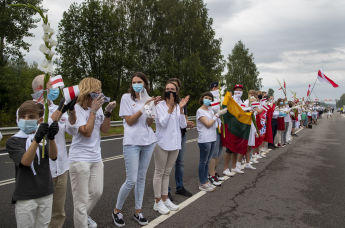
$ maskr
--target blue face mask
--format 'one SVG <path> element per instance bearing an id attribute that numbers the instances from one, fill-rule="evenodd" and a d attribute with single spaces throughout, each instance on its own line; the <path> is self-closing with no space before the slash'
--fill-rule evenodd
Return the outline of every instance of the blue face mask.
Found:
<path id="1" fill-rule="evenodd" d="M 280 105 L 283 105 L 284 103 L 285 102 L 280 102 Z"/>
<path id="2" fill-rule="evenodd" d="M 18 122 L 18 126 L 24 133 L 29 134 L 30 134 L 36 131 L 37 127 L 38 127 L 37 120 L 28 120 L 20 119 Z"/>
<path id="3" fill-rule="evenodd" d="M 144 83 L 135 83 L 137 84 L 132 84 L 132 87 L 134 91 L 138 93 L 142 91 L 144 87 L 143 84 Z"/>
<path id="4" fill-rule="evenodd" d="M 211 100 L 207 99 L 203 99 L 203 104 L 206 106 L 210 106 L 211 104 Z"/>
<path id="5" fill-rule="evenodd" d="M 50 90 L 49 88 L 48 99 L 52 101 L 56 100 L 59 96 L 59 89 L 57 88 L 51 88 Z"/>

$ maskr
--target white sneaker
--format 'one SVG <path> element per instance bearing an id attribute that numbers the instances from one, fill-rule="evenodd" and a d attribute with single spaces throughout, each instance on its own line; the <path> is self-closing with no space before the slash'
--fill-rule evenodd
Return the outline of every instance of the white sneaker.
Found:
<path id="1" fill-rule="evenodd" d="M 179 208 L 179 206 L 174 204 L 174 202 L 173 204 L 169 198 L 167 198 L 165 202 L 164 200 L 163 202 L 168 209 L 172 211 L 177 211 Z"/>
<path id="2" fill-rule="evenodd" d="M 255 170 L 256 168 L 251 165 L 252 164 L 247 163 L 245 166 L 246 170 L 247 169 Z"/>
<path id="3" fill-rule="evenodd" d="M 217 176 L 218 180 L 221 181 L 225 181 L 226 177 L 225 179 L 225 176 Z"/>
<path id="4" fill-rule="evenodd" d="M 157 204 L 156 201 L 155 201 L 153 209 L 156 211 L 160 212 L 159 213 L 164 215 L 170 213 L 170 211 L 165 205 L 161 199 Z"/>
<path id="5" fill-rule="evenodd" d="M 263 153 L 262 153 L 259 155 L 263 158 L 266 158 L 266 155 Z"/>
<path id="6" fill-rule="evenodd" d="M 229 168 L 223 171 L 223 175 L 225 175 L 229 177 L 233 176 L 234 174 L 231 172 L 230 172 Z"/>
<path id="7" fill-rule="evenodd" d="M 204 184 L 199 186 L 199 190 L 209 192 L 211 192 L 215 190 L 215 185 L 214 188 L 212 187 L 207 183 L 208 184 Z"/>
<path id="8" fill-rule="evenodd" d="M 216 190 L 216 186 L 212 185 L 209 181 L 207 184 L 209 188 L 213 190 L 213 191 Z"/>
<path id="9" fill-rule="evenodd" d="M 263 158 L 262 155 L 261 157 L 259 153 L 258 155 L 257 153 L 256 158 L 259 159 Z"/>
<path id="10" fill-rule="evenodd" d="M 237 166 L 234 170 L 233 168 L 232 171 L 236 173 L 242 174 L 245 172 L 241 171 L 241 168 L 240 170 Z"/>
<path id="11" fill-rule="evenodd" d="M 91 228 L 97 228 L 97 224 L 89 215 L 88 217 L 88 227 Z"/>
<path id="12" fill-rule="evenodd" d="M 253 158 L 252 163 L 255 164 L 259 163 L 255 158 L 254 160 Z"/>

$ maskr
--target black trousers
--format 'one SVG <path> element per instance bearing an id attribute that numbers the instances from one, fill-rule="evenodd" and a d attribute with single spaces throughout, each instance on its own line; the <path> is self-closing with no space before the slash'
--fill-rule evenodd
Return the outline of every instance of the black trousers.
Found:
<path id="1" fill-rule="evenodd" d="M 277 119 L 273 119 L 273 117 L 271 122 L 272 126 L 272 131 L 273 137 L 273 141 L 274 143 L 274 139 L 277 133 L 278 122 Z M 268 144 L 273 146 L 275 144 L 273 143 L 274 144 L 271 143 Z"/>

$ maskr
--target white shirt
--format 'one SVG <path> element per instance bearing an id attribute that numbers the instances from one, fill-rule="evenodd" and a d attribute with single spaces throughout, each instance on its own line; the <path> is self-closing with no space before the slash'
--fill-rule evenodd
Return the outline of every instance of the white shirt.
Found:
<path id="1" fill-rule="evenodd" d="M 94 127 L 92 133 L 90 137 L 86 137 L 82 135 L 79 131 L 79 127 L 86 125 L 90 114 L 90 108 L 84 110 L 79 104 L 75 104 L 75 109 L 77 120 L 75 124 L 73 125 L 68 124 L 67 128 L 71 132 L 73 136 L 72 141 L 69 152 L 69 161 L 72 162 L 78 161 L 93 162 L 97 162 L 101 161 L 101 153 L 100 140 L 101 136 L 100 132 L 100 128 L 104 120 L 104 116 L 102 108 L 98 109 L 95 119 Z"/>
<path id="2" fill-rule="evenodd" d="M 58 153 L 57 154 L 57 159 L 54 161 L 50 159 L 49 158 L 49 163 L 52 177 L 54 178 L 61 175 L 66 172 L 69 168 L 69 164 L 67 151 L 66 146 L 65 134 L 67 126 L 66 124 L 68 121 L 68 117 L 67 113 L 64 113 L 58 122 L 59 128 L 59 130 L 55 137 L 55 140 L 57 148 Z M 49 107 L 49 115 L 48 124 L 50 125 L 53 121 L 50 117 L 58 108 L 58 106 L 52 103 L 51 103 Z"/>
<path id="3" fill-rule="evenodd" d="M 147 125 L 146 121 L 148 117 L 145 112 L 136 120 L 138 121 L 132 125 L 133 126 L 128 125 L 125 119 L 123 119 L 124 130 L 124 134 L 123 145 L 140 145 L 142 146 L 149 145 L 157 141 L 156 137 L 151 127 Z M 134 101 L 131 97 L 131 93 L 127 93 L 122 96 L 120 106 L 119 116 L 123 118 L 126 116 L 130 116 L 134 114 L 140 110 L 144 104 L 144 103 L 139 100 Z"/>
<path id="4" fill-rule="evenodd" d="M 180 114 L 180 109 L 177 104 L 174 110 L 170 115 L 168 112 L 168 107 L 165 101 L 161 101 L 156 107 L 156 135 L 158 144 L 162 149 L 170 151 L 175 150 L 181 150 L 181 128 L 186 128 L 187 124 L 186 119 L 184 114 Z"/>
<path id="5" fill-rule="evenodd" d="M 207 110 L 205 110 L 201 108 L 200 107 L 197 111 L 196 115 L 197 123 L 198 139 L 198 143 L 203 143 L 212 142 L 216 141 L 216 131 L 217 127 L 216 122 L 209 128 L 206 127 L 200 120 L 201 117 L 205 117 L 211 120 L 213 119 L 214 115 L 213 111 L 209 109 Z"/>
<path id="6" fill-rule="evenodd" d="M 289 115 L 290 111 L 290 108 L 285 107 L 283 110 L 283 112 L 287 113 L 287 114 L 284 118 L 284 122 L 290 122 L 291 120 L 290 113 Z"/>

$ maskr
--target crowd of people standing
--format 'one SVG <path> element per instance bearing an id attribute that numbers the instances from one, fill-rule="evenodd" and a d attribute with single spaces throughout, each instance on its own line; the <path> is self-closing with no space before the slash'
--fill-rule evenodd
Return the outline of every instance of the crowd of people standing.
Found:
<path id="1" fill-rule="evenodd" d="M 89 216 L 103 193 L 104 168 L 101 153 L 101 133 L 110 130 L 110 117 L 117 103 L 108 101 L 102 92 L 102 85 L 100 81 L 91 77 L 84 78 L 79 84 L 79 96 L 68 103 L 62 98 L 58 105 L 54 104 L 59 96 L 59 89 L 52 88 L 50 82 L 47 83 L 49 116 L 49 123 L 43 123 L 44 103 L 43 93 L 44 75 L 39 75 L 32 82 L 33 100 L 25 101 L 17 110 L 17 121 L 20 131 L 7 141 L 6 148 L 15 165 L 16 173 L 16 182 L 12 200 L 15 205 L 15 214 L 18 227 L 63 227 L 66 217 L 65 210 L 66 192 L 69 175 L 72 192 L 74 212 L 73 219 L 75 228 L 97 227 L 97 223 Z M 122 212 L 129 193 L 133 190 L 135 198 L 133 218 L 141 225 L 148 225 L 148 219 L 143 215 L 142 208 L 147 172 L 152 156 L 154 161 L 153 190 L 153 209 L 161 214 L 167 214 L 171 211 L 179 210 L 179 206 L 173 202 L 169 180 L 172 171 L 175 167 L 176 193 L 189 198 L 193 194 L 185 188 L 183 183 L 184 169 L 184 158 L 186 139 L 186 129 L 195 127 L 195 123 L 188 120 L 187 107 L 189 96 L 180 97 L 182 83 L 175 77 L 166 82 L 162 96 L 150 97 L 149 81 L 145 74 L 138 72 L 132 76 L 128 92 L 121 97 L 119 116 L 123 119 L 124 132 L 123 143 L 123 152 L 126 175 L 126 180 L 119 189 L 112 216 L 115 226 L 124 227 L 126 218 Z M 247 101 L 242 101 L 243 86 L 237 83 L 232 90 L 234 99 L 243 112 L 251 112 L 258 121 L 252 120 L 246 154 L 239 154 L 223 146 L 221 129 L 223 125 L 222 116 L 228 112 L 222 105 L 222 94 L 218 82 L 212 82 L 208 91 L 201 94 L 199 101 L 200 106 L 196 113 L 196 124 L 200 157 L 198 169 L 199 190 L 209 192 L 215 191 L 225 178 L 238 174 L 242 174 L 247 170 L 255 170 L 255 165 L 261 157 L 265 157 L 269 148 L 283 147 L 296 135 L 296 130 L 317 120 L 319 107 L 305 101 L 281 99 L 276 100 L 263 91 L 249 90 Z M 72 141 L 68 153 L 66 147 L 65 133 L 72 135 Z M 217 172 L 224 151 L 224 168 L 222 172 Z M 102 107 L 105 102 L 109 102 L 103 111 Z M 47 141 L 44 148 L 41 143 Z M 152 129 L 154 122 L 156 131 Z"/>

